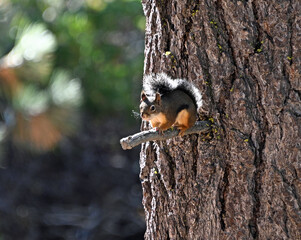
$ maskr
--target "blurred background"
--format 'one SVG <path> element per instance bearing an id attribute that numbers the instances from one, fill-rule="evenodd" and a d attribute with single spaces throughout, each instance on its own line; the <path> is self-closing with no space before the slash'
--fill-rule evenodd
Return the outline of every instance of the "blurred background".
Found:
<path id="1" fill-rule="evenodd" d="M 139 131 L 140 121 L 132 112 L 138 109 L 143 67 L 144 33 L 145 21 L 140 0 L 0 0 L 0 240 L 70 239 L 74 240 L 97 239 L 115 240 L 120 239 L 143 239 L 145 228 L 143 209 L 141 204 L 142 196 L 139 175 L 139 148 L 129 151 L 122 151 L 119 142 L 120 138 Z"/>

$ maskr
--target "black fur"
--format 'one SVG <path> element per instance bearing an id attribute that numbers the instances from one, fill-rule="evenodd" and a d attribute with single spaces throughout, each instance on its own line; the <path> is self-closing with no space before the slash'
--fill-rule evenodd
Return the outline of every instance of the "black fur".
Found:
<path id="1" fill-rule="evenodd" d="M 156 92 L 158 92 L 162 95 L 171 92 L 175 90 L 180 90 L 184 92 L 191 97 L 191 98 L 194 102 L 198 110 L 202 105 L 202 97 L 200 91 L 191 83 L 184 79 L 171 79 L 170 77 L 163 73 L 160 73 L 156 74 L 146 75 L 143 80 L 143 89 L 147 94 L 148 95 L 152 95 L 154 96 Z"/>
<path id="2" fill-rule="evenodd" d="M 177 114 L 183 110 L 184 109 L 188 109 L 189 107 L 189 105 L 188 104 L 184 104 L 180 106 L 177 110 Z"/>

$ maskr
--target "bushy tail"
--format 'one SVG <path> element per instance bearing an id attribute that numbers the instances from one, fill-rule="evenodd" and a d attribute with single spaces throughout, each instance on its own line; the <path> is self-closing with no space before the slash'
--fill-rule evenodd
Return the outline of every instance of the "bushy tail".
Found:
<path id="1" fill-rule="evenodd" d="M 162 95 L 169 92 L 176 90 L 181 90 L 190 96 L 194 101 L 196 105 L 198 110 L 199 110 L 202 105 L 202 97 L 201 93 L 198 88 L 197 88 L 191 83 L 184 79 L 172 79 L 167 75 L 164 73 L 157 73 L 159 74 L 154 74 L 146 75 L 143 80 L 143 89 L 147 94 L 152 95 L 158 92 Z"/>

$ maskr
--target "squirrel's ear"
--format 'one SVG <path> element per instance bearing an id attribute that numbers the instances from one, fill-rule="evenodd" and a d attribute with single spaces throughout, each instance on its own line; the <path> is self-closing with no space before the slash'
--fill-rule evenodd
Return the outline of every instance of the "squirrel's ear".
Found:
<path id="1" fill-rule="evenodd" d="M 155 101 L 159 104 L 161 101 L 161 97 L 160 93 L 156 92 L 156 94 Z"/>
<path id="2" fill-rule="evenodd" d="M 147 97 L 144 91 L 142 91 L 141 94 L 141 101 L 143 101 L 147 100 Z"/>

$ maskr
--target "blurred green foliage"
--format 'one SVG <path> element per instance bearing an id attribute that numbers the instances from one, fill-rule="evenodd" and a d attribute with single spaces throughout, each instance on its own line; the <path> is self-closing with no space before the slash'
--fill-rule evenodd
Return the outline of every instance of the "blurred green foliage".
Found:
<path id="1" fill-rule="evenodd" d="M 72 77 L 81 80 L 81 89 L 84 97 L 83 108 L 99 116 L 105 116 L 111 114 L 124 116 L 129 113 L 136 103 L 139 93 L 143 64 L 143 52 L 144 18 L 140 0 L 20 0 L 2 0 L 0 4 L 0 19 L 1 23 L 0 30 L 0 56 L 7 54 L 18 41 L 21 33 L 27 30 L 30 25 L 40 23 L 55 36 L 56 48 L 51 59 L 53 67 L 51 71 L 62 69 Z M 36 83 L 45 88 L 49 86 L 51 75 L 50 73 L 43 82 Z M 35 69 L 31 69 L 28 74 L 34 78 L 41 65 L 37 65 Z"/>
<path id="2" fill-rule="evenodd" d="M 125 154 L 120 147 L 119 140 L 123 133 L 133 126 L 139 127 L 136 120 L 132 117 L 132 109 L 138 109 L 143 65 L 144 29 L 145 22 L 140 0 L 0 0 L 0 174 L 0 218 L 6 220 L 0 222 L 0 239 L 141 239 L 144 231 L 144 224 L 141 217 L 141 193 L 138 177 L 138 152 L 132 151 Z"/>
<path id="3" fill-rule="evenodd" d="M 41 145 L 40 149 L 48 149 L 53 147 L 62 136 L 69 134 L 77 128 L 78 120 L 86 114 L 92 115 L 98 119 L 108 119 L 114 117 L 131 120 L 131 110 L 137 106 L 143 67 L 143 55 L 145 19 L 143 14 L 140 0 L 1 0 L 0 5 L 0 113 L 0 140 L 9 135 L 17 142 L 30 142 Z"/>

